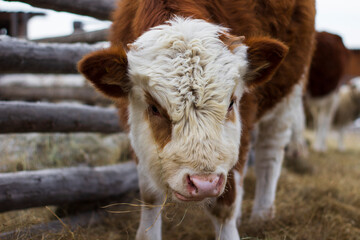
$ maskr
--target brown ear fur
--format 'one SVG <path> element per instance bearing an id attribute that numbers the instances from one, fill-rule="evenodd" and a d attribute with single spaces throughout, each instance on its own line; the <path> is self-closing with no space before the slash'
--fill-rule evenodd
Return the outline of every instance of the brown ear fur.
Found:
<path id="1" fill-rule="evenodd" d="M 107 49 L 94 52 L 87 55 L 80 60 L 78 64 L 78 71 L 84 75 L 98 90 L 109 97 L 116 98 L 123 97 L 127 95 L 131 87 L 131 83 L 127 75 L 127 69 L 128 65 L 126 53 L 122 47 L 111 47 Z"/>
<path id="2" fill-rule="evenodd" d="M 256 38 L 245 39 L 244 43 L 248 46 L 247 52 L 249 64 L 247 73 L 245 77 L 247 87 L 255 87 L 270 80 L 286 56 L 288 51 L 288 47 L 280 41 L 267 37 L 258 37 Z"/>

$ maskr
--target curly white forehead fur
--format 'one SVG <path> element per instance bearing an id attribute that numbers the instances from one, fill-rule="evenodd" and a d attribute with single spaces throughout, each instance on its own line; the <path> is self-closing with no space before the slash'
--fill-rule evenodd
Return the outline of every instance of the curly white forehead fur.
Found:
<path id="1" fill-rule="evenodd" d="M 235 86 L 239 85 L 237 89 L 243 90 L 243 81 L 239 81 L 245 73 L 247 62 L 245 45 L 238 47 L 234 53 L 229 50 L 219 38 L 220 34 L 227 32 L 226 28 L 200 20 L 176 17 L 165 24 L 151 29 L 136 40 L 128 53 L 129 73 L 134 84 L 151 93 L 170 114 L 173 121 L 177 122 L 184 118 L 189 118 L 193 109 L 198 110 L 212 108 L 215 120 L 222 121 L 232 94 L 241 95 L 242 92 L 234 93 Z"/>

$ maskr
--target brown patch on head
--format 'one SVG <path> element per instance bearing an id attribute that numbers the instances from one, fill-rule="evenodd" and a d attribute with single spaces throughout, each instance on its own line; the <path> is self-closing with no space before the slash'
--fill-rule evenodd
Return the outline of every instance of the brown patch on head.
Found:
<path id="1" fill-rule="evenodd" d="M 145 97 L 146 95 L 146 101 L 149 105 L 147 109 L 145 114 L 145 118 L 149 121 L 152 134 L 156 142 L 161 149 L 165 147 L 167 143 L 171 141 L 172 125 L 171 119 L 170 118 L 167 112 L 150 94 L 151 93 L 146 92 Z"/>

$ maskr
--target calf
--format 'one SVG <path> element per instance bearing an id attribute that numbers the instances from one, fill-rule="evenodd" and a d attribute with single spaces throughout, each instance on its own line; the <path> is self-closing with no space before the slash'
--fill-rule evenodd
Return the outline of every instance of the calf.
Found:
<path id="1" fill-rule="evenodd" d="M 214 224 L 217 234 L 223 239 L 239 240 L 236 224 L 239 220 L 243 189 L 244 168 L 248 153 L 250 132 L 256 124 L 258 129 L 256 147 L 256 170 L 257 180 L 255 201 L 252 213 L 252 220 L 273 218 L 276 186 L 280 172 L 284 146 L 288 142 L 290 134 L 289 127 L 293 120 L 292 108 L 300 104 L 301 88 L 299 84 L 309 66 L 313 47 L 315 9 L 313 0 L 286 0 L 282 1 L 232 0 L 207 1 L 195 0 L 122 0 L 114 16 L 111 37 L 111 47 L 84 57 L 79 64 L 79 70 L 99 90 L 117 103 L 123 124 L 129 129 L 129 135 L 138 163 L 139 184 L 142 200 L 151 205 L 161 204 L 167 201 L 203 205 Z M 136 239 L 161 239 L 161 220 L 158 209 L 143 207 Z"/>

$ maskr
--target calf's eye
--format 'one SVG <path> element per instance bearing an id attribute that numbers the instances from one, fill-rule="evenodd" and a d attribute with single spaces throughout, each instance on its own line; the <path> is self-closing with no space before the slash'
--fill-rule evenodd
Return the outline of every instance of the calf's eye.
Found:
<path id="1" fill-rule="evenodd" d="M 233 110 L 234 100 L 232 100 L 228 108 L 228 112 L 229 111 Z"/>
<path id="2" fill-rule="evenodd" d="M 160 114 L 160 113 L 157 107 L 153 105 L 151 105 L 150 104 L 149 109 L 151 113 L 152 114 L 156 116 L 159 116 Z"/>

